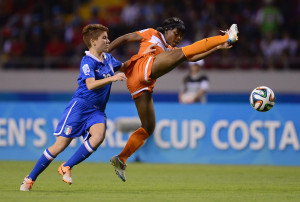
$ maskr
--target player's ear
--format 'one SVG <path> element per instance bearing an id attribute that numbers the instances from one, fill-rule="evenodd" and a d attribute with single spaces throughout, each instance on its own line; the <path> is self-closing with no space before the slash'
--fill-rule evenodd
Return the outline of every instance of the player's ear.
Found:
<path id="1" fill-rule="evenodd" d="M 91 46 L 95 46 L 96 44 L 95 45 L 95 40 L 91 38 L 90 41 Z"/>

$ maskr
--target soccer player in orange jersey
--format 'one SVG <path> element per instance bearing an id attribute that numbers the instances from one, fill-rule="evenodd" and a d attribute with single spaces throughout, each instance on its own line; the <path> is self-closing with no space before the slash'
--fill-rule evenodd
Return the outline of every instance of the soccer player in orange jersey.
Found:
<path id="1" fill-rule="evenodd" d="M 126 68 L 125 73 L 127 80 L 127 86 L 135 102 L 139 117 L 141 121 L 141 127 L 134 132 L 130 137 L 122 152 L 118 155 L 111 158 L 111 162 L 115 169 L 117 175 L 125 182 L 126 180 L 125 174 L 126 162 L 129 157 L 143 145 L 145 140 L 152 134 L 155 128 L 155 115 L 152 94 L 156 79 L 167 73 L 186 60 L 191 61 L 197 61 L 207 56 L 217 50 L 230 48 L 232 43 L 238 40 L 237 34 L 238 34 L 237 24 L 233 24 L 228 31 L 224 31 L 225 35 L 221 35 L 203 39 L 183 48 L 174 48 L 182 41 L 182 37 L 185 31 L 185 26 L 182 20 L 176 17 L 166 19 L 160 28 L 154 29 L 150 28 L 127 34 L 116 39 L 109 45 L 109 52 L 125 43 L 130 42 L 140 41 L 140 48 L 138 53 L 131 58 Z M 143 55 L 143 52 L 152 47 L 152 52 Z"/>

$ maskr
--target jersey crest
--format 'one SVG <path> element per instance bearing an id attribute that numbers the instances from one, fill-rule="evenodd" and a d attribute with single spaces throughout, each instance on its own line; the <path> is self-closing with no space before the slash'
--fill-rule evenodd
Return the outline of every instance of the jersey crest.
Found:
<path id="1" fill-rule="evenodd" d="M 85 64 L 82 68 L 85 75 L 90 75 L 90 69 L 88 64 Z"/>

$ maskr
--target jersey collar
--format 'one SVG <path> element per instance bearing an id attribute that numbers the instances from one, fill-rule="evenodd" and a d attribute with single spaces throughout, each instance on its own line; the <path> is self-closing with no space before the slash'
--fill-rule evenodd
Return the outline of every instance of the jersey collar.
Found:
<path id="1" fill-rule="evenodd" d="M 97 61 L 97 62 L 101 62 L 102 63 L 100 60 L 89 51 L 85 51 L 85 54 L 90 57 Z M 106 55 L 107 54 L 103 53 L 104 55 L 104 59 L 106 59 Z"/>
<path id="2" fill-rule="evenodd" d="M 158 33 L 162 36 L 161 37 L 163 40 L 165 47 L 168 47 L 169 44 L 166 42 L 164 35 L 160 32 Z"/>

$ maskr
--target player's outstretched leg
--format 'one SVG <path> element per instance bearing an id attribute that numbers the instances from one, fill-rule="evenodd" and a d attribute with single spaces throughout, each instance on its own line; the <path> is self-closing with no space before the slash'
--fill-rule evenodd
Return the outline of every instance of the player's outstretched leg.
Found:
<path id="1" fill-rule="evenodd" d="M 110 161 L 113 166 L 114 166 L 116 174 L 118 175 L 120 179 L 124 182 L 126 181 L 125 170 L 127 166 L 126 164 L 122 162 L 119 158 L 119 156 L 113 156 Z"/>
<path id="2" fill-rule="evenodd" d="M 226 31 L 221 31 L 226 34 L 222 36 L 221 35 L 207 38 L 203 39 L 192 44 L 181 48 L 185 56 L 188 60 L 195 55 L 197 55 L 205 52 L 208 51 L 213 48 L 226 42 L 230 44 L 231 44 L 237 41 L 238 39 L 238 35 L 237 37 L 238 31 L 238 29 L 236 24 L 232 24 L 234 25 L 231 25 L 230 29 Z"/>
<path id="3" fill-rule="evenodd" d="M 71 169 L 69 166 L 64 166 L 65 162 L 64 163 L 63 162 L 59 168 L 58 167 L 58 172 L 61 176 L 62 175 L 63 178 L 62 179 L 63 181 L 70 185 L 72 184 Z"/>
<path id="4" fill-rule="evenodd" d="M 23 181 L 20 187 L 20 191 L 29 191 L 31 190 L 34 183 L 34 181 L 32 181 L 32 179 L 27 176 L 26 176 Z"/>
<path id="5" fill-rule="evenodd" d="M 222 31 L 226 35 L 220 35 L 207 38 L 203 39 L 192 44 L 181 48 L 182 49 L 177 49 L 169 51 L 156 55 L 152 65 L 151 76 L 150 74 L 151 79 L 158 79 L 158 78 L 172 70 L 181 63 L 187 60 L 189 61 L 193 56 L 204 53 L 210 50 L 219 45 L 226 43 L 232 44 L 238 40 L 238 29 L 236 24 L 233 24 L 228 31 Z"/>

